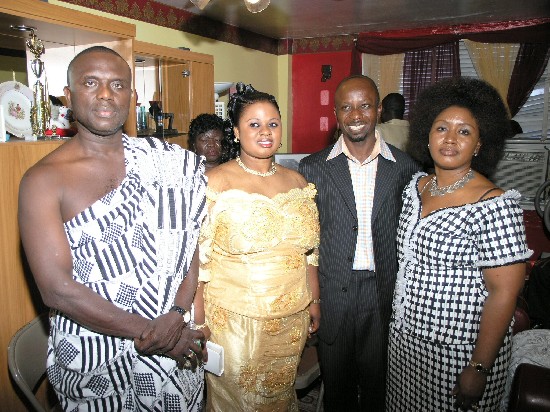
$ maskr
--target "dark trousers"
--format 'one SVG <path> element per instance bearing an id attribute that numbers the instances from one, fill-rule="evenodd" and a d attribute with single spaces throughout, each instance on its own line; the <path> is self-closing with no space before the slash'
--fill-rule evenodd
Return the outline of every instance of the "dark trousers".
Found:
<path id="1" fill-rule="evenodd" d="M 324 404 L 324 412 L 352 412 L 357 411 L 380 412 L 384 411 L 385 391 L 385 377 L 387 353 L 387 341 L 379 312 L 375 274 L 369 271 L 353 271 L 353 282 L 348 289 L 348 295 L 347 310 L 335 341 L 331 345 L 319 340 L 319 353 L 322 376 L 325 385 Z"/>

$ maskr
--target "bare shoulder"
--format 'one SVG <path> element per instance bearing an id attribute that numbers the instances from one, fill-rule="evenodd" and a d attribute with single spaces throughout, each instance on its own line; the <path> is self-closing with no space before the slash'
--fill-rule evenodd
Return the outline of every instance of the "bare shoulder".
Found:
<path id="1" fill-rule="evenodd" d="M 475 181 L 475 185 L 473 189 L 475 193 L 476 200 L 483 200 L 492 198 L 500 196 L 504 193 L 504 190 L 498 187 L 492 182 L 488 179 L 482 175 L 478 175 Z"/>
<path id="2" fill-rule="evenodd" d="M 20 192 L 24 190 L 31 190 L 35 187 L 40 188 L 42 192 L 45 188 L 51 188 L 59 183 L 62 174 L 62 170 L 68 156 L 65 144 L 44 157 L 26 171 L 22 178 L 20 188 Z"/>
<path id="3" fill-rule="evenodd" d="M 230 183 L 234 174 L 235 174 L 233 162 L 228 162 L 220 165 L 209 170 L 205 174 L 208 180 L 208 187 L 213 190 L 217 192 L 221 192 L 225 190 L 230 187 Z"/>
<path id="4" fill-rule="evenodd" d="M 296 171 L 277 164 L 277 170 L 281 175 L 282 178 L 292 183 L 294 187 L 305 188 L 308 184 L 308 183 L 303 175 Z"/>

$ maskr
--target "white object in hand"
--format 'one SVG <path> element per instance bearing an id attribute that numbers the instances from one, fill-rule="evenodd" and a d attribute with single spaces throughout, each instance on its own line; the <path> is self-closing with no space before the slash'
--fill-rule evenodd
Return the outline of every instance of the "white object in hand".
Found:
<path id="1" fill-rule="evenodd" d="M 210 341 L 206 341 L 206 346 L 208 353 L 208 361 L 204 366 L 205 370 L 214 374 L 218 376 L 222 375 L 224 371 L 224 351 L 223 347 L 217 344 Z"/>

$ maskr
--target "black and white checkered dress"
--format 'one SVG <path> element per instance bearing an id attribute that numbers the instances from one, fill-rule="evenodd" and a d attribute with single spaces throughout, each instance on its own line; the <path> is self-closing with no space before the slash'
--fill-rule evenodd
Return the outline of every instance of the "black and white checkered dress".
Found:
<path id="1" fill-rule="evenodd" d="M 456 411 L 451 394 L 459 375 L 470 359 L 477 338 L 482 308 L 488 293 L 483 280 L 482 269 L 510 264 L 526 260 L 531 254 L 526 242 L 522 211 L 517 202 L 520 194 L 512 189 L 500 196 L 461 206 L 437 210 L 422 218 L 418 181 L 425 173 L 417 173 L 405 190 L 403 196 L 404 203 L 399 223 L 398 234 L 399 269 L 394 296 L 388 362 L 386 410 L 391 412 L 404 411 Z M 511 326 L 488 379 L 479 411 L 496 411 L 504 389 L 510 349 Z"/>

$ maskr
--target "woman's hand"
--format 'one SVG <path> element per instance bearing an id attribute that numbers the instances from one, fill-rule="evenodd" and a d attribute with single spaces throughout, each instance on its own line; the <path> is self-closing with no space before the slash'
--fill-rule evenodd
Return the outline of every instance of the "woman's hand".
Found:
<path id="1" fill-rule="evenodd" d="M 455 406 L 464 411 L 473 410 L 477 410 L 477 403 L 479 402 L 483 395 L 487 381 L 487 374 L 477 371 L 473 368 L 468 366 L 463 369 L 462 373 L 458 376 L 458 381 L 451 394 L 456 397 Z"/>
<path id="2" fill-rule="evenodd" d="M 311 303 L 309 307 L 310 323 L 308 330 L 309 336 L 310 336 L 318 331 L 320 324 L 321 314 L 320 303 Z"/>

